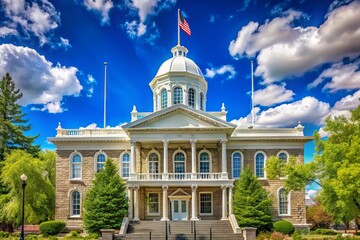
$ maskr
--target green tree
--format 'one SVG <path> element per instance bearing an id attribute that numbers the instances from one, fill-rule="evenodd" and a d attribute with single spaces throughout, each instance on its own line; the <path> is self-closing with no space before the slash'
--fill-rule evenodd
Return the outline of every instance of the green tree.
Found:
<path id="1" fill-rule="evenodd" d="M 271 230 L 272 226 L 272 212 L 271 210 L 272 202 L 267 192 L 255 176 L 254 176 L 249 167 L 247 167 L 242 173 L 239 180 L 237 180 L 234 189 L 233 211 L 236 218 L 240 227 L 256 227 L 258 231 L 267 231 Z"/>
<path id="2" fill-rule="evenodd" d="M 6 154 L 3 168 L 0 177 L 3 184 L 8 187 L 8 193 L 0 195 L 0 217 L 2 221 L 13 224 L 15 226 L 19 226 L 21 222 L 22 200 L 22 186 L 20 176 L 24 173 L 28 178 L 26 183 L 25 196 L 25 222 L 29 224 L 36 224 L 46 220 L 50 220 L 54 218 L 55 200 L 55 188 L 48 178 L 49 174 L 46 170 L 45 162 L 22 150 L 13 150 L 10 154 Z"/>
<path id="3" fill-rule="evenodd" d="M 286 169 L 288 177 L 285 182 L 287 189 L 297 190 L 302 189 L 308 184 L 314 182 L 318 184 L 322 187 L 319 197 L 321 204 L 326 212 L 330 214 L 337 222 L 343 221 L 345 223 L 355 218 L 360 216 L 360 121 L 360 106 L 359 106 L 351 112 L 351 117 L 340 116 L 332 118 L 328 117 L 325 121 L 324 129 L 330 136 L 326 139 L 322 139 L 316 131 L 314 135 L 316 148 L 316 153 L 313 161 L 303 165 L 297 165 L 291 162 Z"/>
<path id="4" fill-rule="evenodd" d="M 91 187 L 86 195 L 84 206 L 85 209 L 84 214 L 84 224 L 87 231 L 91 233 L 100 233 L 100 229 L 119 229 L 123 218 L 127 215 L 128 209 L 128 200 L 126 196 L 126 186 L 124 182 L 120 177 L 116 166 L 111 159 L 108 159 L 105 164 L 103 170 L 95 174 L 95 179 L 94 179 Z"/>
<path id="5" fill-rule="evenodd" d="M 33 145 L 33 141 L 37 136 L 31 137 L 23 135 L 25 134 L 23 133 L 31 129 L 31 125 L 26 123 L 29 121 L 24 119 L 25 115 L 22 111 L 20 106 L 17 102 L 22 98 L 22 94 L 19 89 L 16 89 L 15 84 L 11 77 L 9 73 L 5 73 L 7 74 L 1 79 L 0 84 L 0 171 L 4 159 L 5 153 L 9 153 L 10 149 L 23 149 L 32 154 L 37 154 L 39 150 L 39 147 Z"/>

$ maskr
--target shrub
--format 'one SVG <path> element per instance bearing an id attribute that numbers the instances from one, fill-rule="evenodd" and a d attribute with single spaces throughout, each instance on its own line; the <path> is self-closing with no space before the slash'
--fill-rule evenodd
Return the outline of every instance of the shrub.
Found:
<path id="1" fill-rule="evenodd" d="M 316 234 L 325 235 L 337 235 L 337 232 L 334 231 L 330 229 L 324 229 L 318 228 L 320 229 L 316 229 L 315 232 Z"/>
<path id="2" fill-rule="evenodd" d="M 76 231 L 74 230 L 72 231 L 68 234 L 67 233 L 66 238 L 70 239 L 75 238 L 81 238 L 80 234 Z"/>
<path id="3" fill-rule="evenodd" d="M 292 238 L 292 240 L 302 240 L 303 239 L 302 234 L 302 232 L 300 231 L 295 231 L 293 235 L 291 236 Z"/>
<path id="4" fill-rule="evenodd" d="M 290 222 L 288 221 L 282 220 L 274 223 L 274 230 L 275 232 L 279 232 L 285 234 L 290 234 L 294 233 L 295 229 L 294 230 L 294 225 Z"/>
<path id="5" fill-rule="evenodd" d="M 273 232 L 270 236 L 270 238 L 268 239 L 273 240 L 285 240 L 290 239 L 289 236 L 279 232 Z"/>
<path id="6" fill-rule="evenodd" d="M 39 227 L 40 231 L 44 236 L 55 235 L 59 233 L 64 230 L 65 226 L 65 222 L 61 221 L 49 221 L 41 223 Z"/>
<path id="7" fill-rule="evenodd" d="M 26 236 L 25 239 L 28 240 L 38 240 L 39 239 L 37 235 L 33 234 L 30 234 Z"/>
<path id="8" fill-rule="evenodd" d="M 51 236 L 47 239 L 52 240 L 57 240 L 59 239 L 55 236 Z"/>
<path id="9" fill-rule="evenodd" d="M 268 232 L 261 232 L 256 236 L 256 240 L 268 240 L 270 237 L 270 233 Z"/>
<path id="10" fill-rule="evenodd" d="M 10 235 L 13 237 L 19 238 L 20 236 L 20 232 L 14 232 Z"/>
<path id="11" fill-rule="evenodd" d="M 0 238 L 8 238 L 10 234 L 7 232 L 0 231 Z"/>

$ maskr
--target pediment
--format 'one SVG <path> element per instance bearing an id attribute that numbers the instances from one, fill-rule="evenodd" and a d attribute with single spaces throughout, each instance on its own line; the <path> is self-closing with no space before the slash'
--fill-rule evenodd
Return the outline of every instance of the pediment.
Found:
<path id="1" fill-rule="evenodd" d="M 179 188 L 171 194 L 170 193 L 169 197 L 173 197 L 186 196 L 190 197 L 191 195 L 184 191 L 183 189 Z"/>
<path id="2" fill-rule="evenodd" d="M 184 105 L 176 105 L 160 111 L 155 112 L 141 119 L 132 122 L 122 127 L 124 130 L 129 129 L 194 129 L 229 128 L 233 129 L 236 127 L 234 125 L 218 118 L 211 116 L 205 112 L 199 111 L 188 107 Z"/>

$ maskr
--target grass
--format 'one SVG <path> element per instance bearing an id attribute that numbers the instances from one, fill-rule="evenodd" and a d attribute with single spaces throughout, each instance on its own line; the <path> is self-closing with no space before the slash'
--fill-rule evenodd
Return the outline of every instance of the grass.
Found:
<path id="1" fill-rule="evenodd" d="M 303 237 L 304 239 L 313 240 L 321 240 L 326 238 L 327 239 L 336 239 L 337 235 L 322 235 L 316 234 L 313 234 L 309 235 L 304 235 Z M 360 239 L 360 236 L 354 236 L 355 239 Z"/>

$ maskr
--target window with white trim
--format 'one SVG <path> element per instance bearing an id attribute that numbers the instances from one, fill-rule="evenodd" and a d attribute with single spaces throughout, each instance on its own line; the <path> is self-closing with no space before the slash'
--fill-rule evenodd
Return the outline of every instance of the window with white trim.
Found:
<path id="1" fill-rule="evenodd" d="M 157 154 L 153 152 L 149 156 L 149 173 L 159 173 L 159 158 L 158 154 Z"/>
<path id="2" fill-rule="evenodd" d="M 195 90 L 192 88 L 190 88 L 188 92 L 188 102 L 189 106 L 194 108 L 195 106 Z"/>
<path id="3" fill-rule="evenodd" d="M 71 206 L 71 210 L 70 215 L 74 217 L 75 216 L 80 216 L 80 193 L 77 191 L 73 191 L 71 194 L 71 200 L 70 198 Z"/>
<path id="4" fill-rule="evenodd" d="M 200 209 L 200 215 L 212 215 L 212 193 L 201 193 L 200 191 L 199 195 L 200 205 L 199 211 Z"/>
<path id="5" fill-rule="evenodd" d="M 235 178 L 239 178 L 242 170 L 242 154 L 239 152 L 237 151 L 232 154 L 232 177 Z"/>
<path id="6" fill-rule="evenodd" d="M 279 215 L 288 215 L 289 213 L 289 194 L 287 194 L 284 188 L 280 188 L 278 192 Z"/>
<path id="7" fill-rule="evenodd" d="M 265 157 L 263 153 L 257 153 L 255 159 L 255 176 L 260 178 L 264 178 L 265 174 L 264 176 L 265 158 Z"/>
<path id="8" fill-rule="evenodd" d="M 208 152 L 201 152 L 200 154 L 199 169 L 200 173 L 210 173 L 210 156 Z"/>
<path id="9" fill-rule="evenodd" d="M 286 152 L 282 151 L 283 152 L 278 153 L 278 157 L 281 162 L 281 167 L 280 171 L 281 173 L 279 174 L 283 177 L 285 175 L 284 173 L 284 169 L 285 165 L 288 161 L 288 154 Z"/>
<path id="10" fill-rule="evenodd" d="M 99 154 L 97 157 L 96 167 L 96 171 L 98 172 L 102 170 L 104 167 L 104 165 L 106 160 L 106 156 L 103 154 Z"/>
<path id="11" fill-rule="evenodd" d="M 182 91 L 183 91 L 181 87 L 175 87 L 173 93 L 174 91 L 173 97 L 174 95 L 173 104 L 183 103 L 183 99 L 182 95 L 183 95 Z"/>
<path id="12" fill-rule="evenodd" d="M 148 214 L 151 215 L 158 215 L 160 213 L 159 210 L 159 193 L 149 193 L 147 194 L 148 202 Z"/>
<path id="13" fill-rule="evenodd" d="M 127 178 L 129 177 L 130 167 L 130 155 L 128 153 L 124 153 L 121 158 L 121 175 L 123 178 Z"/>
<path id="14" fill-rule="evenodd" d="M 74 179 L 80 179 L 81 177 L 81 173 L 82 163 L 81 156 L 78 154 L 74 154 L 71 159 L 71 178 Z"/>
<path id="15" fill-rule="evenodd" d="M 181 152 L 177 152 L 174 157 L 174 173 L 185 173 L 185 157 L 184 153 Z"/>
<path id="16" fill-rule="evenodd" d="M 161 109 L 163 109 L 167 108 L 167 90 L 165 89 L 164 88 L 161 92 Z"/>

